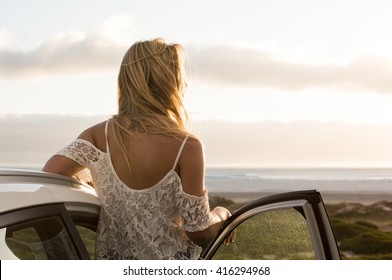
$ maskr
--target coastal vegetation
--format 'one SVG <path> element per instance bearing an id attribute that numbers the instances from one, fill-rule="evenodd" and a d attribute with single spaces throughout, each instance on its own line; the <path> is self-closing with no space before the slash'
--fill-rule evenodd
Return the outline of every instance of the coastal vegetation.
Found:
<path id="1" fill-rule="evenodd" d="M 370 205 L 365 205 L 357 203 L 345 203 L 326 205 L 340 250 L 343 259 L 392 259 L 392 202 L 381 201 Z"/>

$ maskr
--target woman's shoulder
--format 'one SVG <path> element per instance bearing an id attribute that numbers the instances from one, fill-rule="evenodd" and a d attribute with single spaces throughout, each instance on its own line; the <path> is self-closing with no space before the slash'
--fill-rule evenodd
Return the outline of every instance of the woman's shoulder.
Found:
<path id="1" fill-rule="evenodd" d="M 87 141 L 91 143 L 99 149 L 101 150 L 105 150 L 106 143 L 105 138 L 105 128 L 107 121 L 103 121 L 103 122 L 98 123 L 84 130 L 78 137 L 78 139 L 82 139 Z"/>
<path id="2" fill-rule="evenodd" d="M 197 137 L 193 135 L 188 135 L 188 137 L 185 145 L 184 146 L 180 159 L 180 163 L 186 164 L 186 165 L 190 163 L 196 163 L 199 161 L 204 161 L 204 147 L 202 141 Z"/>
<path id="3" fill-rule="evenodd" d="M 184 150 L 186 149 L 187 151 L 192 153 L 193 152 L 197 152 L 203 150 L 203 144 L 201 140 L 196 136 L 192 134 L 188 134 L 190 135 L 187 135 L 187 140 L 186 144 L 184 148 Z"/>
<path id="4" fill-rule="evenodd" d="M 185 193 L 199 197 L 204 195 L 205 191 L 204 182 L 204 154 L 203 145 L 199 138 L 192 136 L 194 137 L 189 137 L 179 159 L 179 172 L 182 184 L 183 190 Z"/>

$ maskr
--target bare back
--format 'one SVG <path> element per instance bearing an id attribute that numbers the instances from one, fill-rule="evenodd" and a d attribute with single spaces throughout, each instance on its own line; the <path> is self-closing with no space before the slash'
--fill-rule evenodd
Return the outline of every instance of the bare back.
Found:
<path id="1" fill-rule="evenodd" d="M 145 189 L 153 186 L 162 180 L 169 172 L 174 167 L 177 173 L 179 173 L 179 168 L 173 166 L 176 160 L 176 157 L 180 149 L 183 139 L 175 139 L 171 137 L 160 135 L 152 135 L 137 133 L 135 139 L 126 144 L 129 153 L 128 158 L 131 165 L 131 172 L 129 169 L 124 155 L 114 136 L 113 127 L 113 123 L 109 119 L 106 138 L 105 131 L 106 122 L 97 125 L 91 128 L 91 133 L 92 139 L 97 148 L 105 152 L 109 152 L 113 168 L 119 178 L 124 184 L 133 189 Z"/>

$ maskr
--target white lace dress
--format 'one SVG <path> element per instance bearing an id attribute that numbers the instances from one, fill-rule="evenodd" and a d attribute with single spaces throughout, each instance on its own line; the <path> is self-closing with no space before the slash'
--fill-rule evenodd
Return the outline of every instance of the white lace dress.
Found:
<path id="1" fill-rule="evenodd" d="M 174 169 L 186 140 L 185 138 L 179 152 L 174 166 L 160 182 L 149 188 L 141 190 L 131 189 L 120 180 L 113 167 L 110 157 L 110 152 L 107 144 L 107 152 L 103 152 L 87 141 L 81 139 L 77 139 L 56 154 L 65 156 L 90 169 L 96 191 L 101 204 L 101 209 L 97 232 L 96 245 L 96 259 L 198 259 L 202 249 L 190 241 L 186 236 L 185 231 L 191 232 L 204 230 L 211 225 L 211 216 L 207 193 L 201 197 L 189 195 L 183 191 L 180 178 Z"/>

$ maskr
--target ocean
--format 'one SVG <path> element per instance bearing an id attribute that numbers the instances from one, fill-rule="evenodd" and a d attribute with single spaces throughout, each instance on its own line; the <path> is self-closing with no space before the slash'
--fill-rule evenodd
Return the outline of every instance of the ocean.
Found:
<path id="1" fill-rule="evenodd" d="M 392 194 L 392 168 L 254 168 L 250 169 L 240 168 L 236 169 L 222 168 L 210 168 L 206 170 L 206 184 L 210 192 L 264 192 L 289 191 L 307 189 L 315 189 L 326 192 L 352 192 L 382 194 Z"/>

